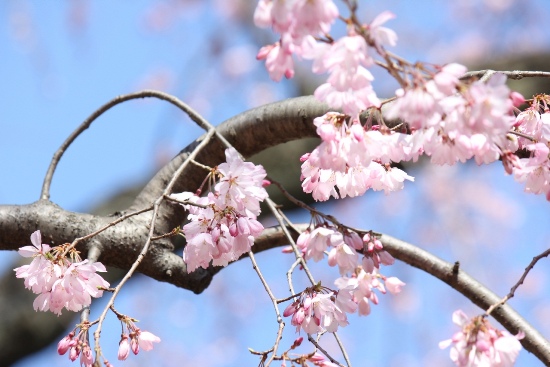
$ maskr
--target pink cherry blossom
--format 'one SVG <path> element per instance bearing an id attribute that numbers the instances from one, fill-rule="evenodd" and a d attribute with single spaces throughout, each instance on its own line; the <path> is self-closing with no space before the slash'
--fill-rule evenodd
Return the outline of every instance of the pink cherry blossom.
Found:
<path id="1" fill-rule="evenodd" d="M 92 367 L 94 363 L 94 361 L 92 353 L 90 346 L 86 343 L 85 342 L 80 355 L 80 365 L 86 367 Z"/>
<path id="2" fill-rule="evenodd" d="M 268 195 L 263 185 L 266 173 L 263 167 L 252 163 L 243 161 L 239 154 L 234 148 L 226 149 L 226 162 L 219 165 L 217 169 L 221 176 L 220 181 L 215 187 L 215 189 L 223 201 L 225 206 L 232 206 L 240 212 L 249 216 L 256 216 L 260 213 L 259 202 L 263 201 Z"/>
<path id="3" fill-rule="evenodd" d="M 373 60 L 367 53 L 367 45 L 364 37 L 352 34 L 342 38 L 337 41 L 324 53 L 320 56 L 320 60 L 316 62 L 317 68 L 313 71 L 318 73 L 329 72 L 329 77 L 326 83 L 317 88 L 314 94 L 318 100 L 325 102 L 331 107 L 337 109 L 342 109 L 345 114 L 355 116 L 361 111 L 373 106 L 380 107 L 380 102 L 370 83 L 374 79 L 367 67 L 373 65 Z"/>
<path id="4" fill-rule="evenodd" d="M 341 275 L 343 275 L 354 270 L 358 263 L 358 255 L 356 251 L 345 243 L 343 242 L 338 245 L 330 250 L 328 257 L 328 265 L 333 266 L 338 265 L 339 271 Z"/>
<path id="5" fill-rule="evenodd" d="M 295 0 L 292 8 L 293 18 L 291 31 L 294 37 L 307 36 L 307 35 L 316 36 L 320 34 L 324 34 L 329 33 L 332 24 L 339 14 L 338 9 L 332 0 Z"/>
<path id="6" fill-rule="evenodd" d="M 214 174 L 220 180 L 214 187 L 214 191 L 203 197 L 187 192 L 171 195 L 175 199 L 189 203 L 183 205 L 189 212 L 188 218 L 190 221 L 182 229 L 188 243 L 184 249 L 183 258 L 187 266 L 187 271 L 191 272 L 200 267 L 207 269 L 211 264 L 215 266 L 225 266 L 250 250 L 254 242 L 254 238 L 260 235 L 264 228 L 262 224 L 255 219 L 260 212 L 260 203 L 268 196 L 264 187 L 267 183 L 265 179 L 266 173 L 262 166 L 243 161 L 236 150 L 232 148 L 226 150 L 226 161 L 217 167 Z"/>
<path id="7" fill-rule="evenodd" d="M 396 277 L 385 277 L 379 273 L 378 269 L 374 268 L 369 273 L 359 266 L 350 277 L 344 276 L 336 280 L 335 283 L 339 290 L 338 295 L 342 294 L 341 303 L 337 302 L 341 309 L 349 313 L 358 311 L 359 315 L 369 315 L 371 311 L 371 303 L 378 304 L 378 297 L 374 291 L 377 290 L 383 294 L 387 293 L 384 284 L 384 282 L 391 294 L 397 294 L 405 284 Z M 351 306 L 350 301 L 356 304 L 356 307 Z"/>
<path id="8" fill-rule="evenodd" d="M 270 76 L 274 81 L 279 82 L 284 75 L 288 80 L 294 76 L 294 63 L 292 57 L 292 53 L 283 47 L 281 47 L 281 43 L 278 42 L 274 44 L 262 47 L 257 54 L 257 60 L 266 60 L 266 68 L 268 71 Z"/>
<path id="9" fill-rule="evenodd" d="M 64 355 L 69 349 L 70 348 L 78 344 L 78 338 L 74 339 L 75 333 L 71 332 L 61 340 L 58 344 L 58 352 L 60 355 Z"/>
<path id="10" fill-rule="evenodd" d="M 308 361 L 313 363 L 314 366 L 323 367 L 336 367 L 340 366 L 334 363 L 333 363 L 326 359 L 326 357 L 317 352 L 313 355 L 314 356 L 308 358 Z"/>
<path id="11" fill-rule="evenodd" d="M 128 358 L 130 350 L 130 344 L 128 340 L 128 335 L 123 333 L 121 339 L 119 343 L 118 356 L 118 360 L 125 360 Z"/>
<path id="12" fill-rule="evenodd" d="M 302 328 L 307 334 L 317 333 L 325 331 L 334 332 L 341 326 L 343 327 L 348 324 L 346 312 L 355 311 L 354 306 L 349 304 L 351 299 L 351 295 L 346 296 L 344 290 L 340 297 L 331 290 L 319 284 L 310 288 L 306 288 L 297 299 L 284 310 L 283 316 L 287 317 L 292 315 L 291 324 L 296 327 L 298 333 Z"/>
<path id="13" fill-rule="evenodd" d="M 453 322 L 461 327 L 461 331 L 456 333 L 451 339 L 445 340 L 439 343 L 439 347 L 442 349 L 452 346 L 450 353 L 451 360 L 458 366 L 490 366 L 509 367 L 513 366 L 521 348 L 519 339 L 523 338 L 523 333 L 514 336 L 507 332 L 499 330 L 490 325 L 487 319 L 482 316 L 475 317 L 471 320 L 460 310 L 453 312 Z"/>
<path id="14" fill-rule="evenodd" d="M 30 265 L 25 265 L 15 269 L 16 277 L 25 279 L 25 287 L 31 289 L 37 296 L 33 303 L 34 310 L 50 311 L 60 315 L 63 308 L 73 311 L 80 311 L 83 307 L 91 305 L 91 297 L 98 298 L 102 296 L 104 288 L 108 288 L 109 284 L 96 272 L 106 272 L 105 267 L 99 262 L 90 263 L 86 260 L 72 263 L 63 255 L 64 250 L 63 246 L 52 249 L 47 245 L 42 245 L 40 231 L 36 231 L 31 236 L 31 240 L 34 246 L 26 246 L 20 249 L 20 253 L 26 257 L 33 256 L 33 260 Z"/>
<path id="15" fill-rule="evenodd" d="M 395 46 L 397 42 L 397 34 L 392 30 L 388 28 L 380 26 L 387 21 L 391 19 L 395 18 L 395 14 L 388 11 L 385 11 L 377 16 L 366 28 L 369 30 L 369 37 L 378 49 L 379 48 L 384 45 Z"/>
<path id="16" fill-rule="evenodd" d="M 159 337 L 147 331 L 137 331 L 137 336 L 140 348 L 141 348 L 146 351 L 149 351 L 153 349 L 153 343 L 157 343 L 161 341 Z"/>

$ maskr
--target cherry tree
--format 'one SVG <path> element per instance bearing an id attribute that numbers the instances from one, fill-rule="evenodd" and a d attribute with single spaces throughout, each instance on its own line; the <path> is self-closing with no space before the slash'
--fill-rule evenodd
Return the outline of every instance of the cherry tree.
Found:
<path id="1" fill-rule="evenodd" d="M 498 164 L 528 192 L 550 201 L 550 124 L 547 94 L 525 97 L 507 87 L 506 80 L 550 76 L 539 71 L 470 71 L 459 63 L 410 62 L 389 50 L 398 44 L 398 34 L 390 28 L 395 15 L 387 11 L 362 20 L 357 2 L 260 0 L 254 13 L 254 24 L 275 31 L 277 42 L 262 47 L 257 54 L 273 81 L 294 77 L 296 59 L 311 60 L 311 72 L 327 77 L 311 96 L 289 99 L 246 111 L 214 127 L 183 101 L 166 93 L 149 90 L 118 96 L 99 108 L 75 130 L 57 150 L 44 178 L 40 199 L 33 204 L 0 206 L 0 248 L 15 251 L 32 261 L 15 269 L 15 275 L 36 297 L 32 307 L 38 312 L 81 312 L 81 322 L 58 343 L 58 353 L 87 366 L 102 365 L 111 366 L 143 351 L 153 352 L 161 338 L 152 330 L 142 330 L 136 320 L 144 316 L 126 314 L 115 306 L 117 297 L 135 272 L 198 293 L 206 289 L 213 278 L 232 262 L 250 261 L 271 302 L 277 323 L 272 347 L 266 350 L 249 349 L 261 365 L 348 366 L 352 363 L 337 333 L 349 324 L 349 314 L 373 317 L 371 310 L 389 293 L 397 297 L 408 281 L 392 275 L 391 264 L 401 261 L 442 280 L 481 308 L 473 318 L 458 310 L 448 317 L 458 326 L 455 335 L 442 337 L 441 348 L 450 348 L 450 358 L 458 366 L 512 366 L 523 347 L 544 363 L 550 363 L 550 349 L 547 340 L 507 304 L 540 259 L 550 254 L 550 250 L 536 255 L 506 296 L 497 296 L 466 273 L 458 262 L 448 263 L 414 245 L 371 228 L 354 228 L 330 213 L 295 198 L 261 166 L 245 159 L 277 144 L 307 137 L 320 137 L 320 145 L 301 157 L 301 187 L 316 201 L 359 197 L 371 190 L 390 194 L 414 183 L 414 177 L 405 170 L 409 163 L 424 159 L 436 167 L 474 160 L 477 165 Z M 126 210 L 111 217 L 68 212 L 50 201 L 50 187 L 58 163 L 73 141 L 99 117 L 118 104 L 150 97 L 175 105 L 206 132 L 159 170 Z M 287 294 L 275 294 L 254 254 L 279 247 L 294 260 L 290 268 L 281 270 L 281 282 L 287 282 Z M 109 314 L 119 320 L 122 330 L 117 357 L 104 354 L 102 347 L 102 333 Z M 311 215 L 310 223 L 294 223 L 266 191 L 267 186 L 275 187 L 291 202 Z M 373 69 L 385 70 L 399 85 L 393 98 L 383 99 L 375 91 Z M 319 281 L 310 264 L 319 262 L 337 269 L 340 276 L 329 282 Z M 115 285 L 102 278 L 107 265 L 123 269 L 127 272 Z M 94 298 L 109 297 L 98 319 L 88 317 Z M 332 337 L 337 341 L 341 354 L 336 357 L 323 347 L 323 341 Z M 267 227 L 258 217 L 264 210 L 278 223 Z M 294 340 L 283 339 L 283 330 L 291 325 L 297 331 Z M 185 238 L 184 251 L 174 252 L 174 238 Z M 343 23 L 342 34 L 331 33 L 334 23 Z M 310 284 L 298 289 L 296 278 L 305 278 Z M 298 348 L 309 342 L 309 351 Z"/>

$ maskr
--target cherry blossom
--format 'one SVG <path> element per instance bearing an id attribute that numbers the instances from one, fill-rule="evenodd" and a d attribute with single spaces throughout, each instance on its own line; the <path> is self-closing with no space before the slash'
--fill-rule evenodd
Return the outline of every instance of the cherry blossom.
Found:
<path id="1" fill-rule="evenodd" d="M 270 76 L 273 80 L 279 82 L 284 75 L 288 80 L 294 76 L 294 63 L 292 57 L 292 52 L 282 47 L 280 41 L 274 44 L 262 47 L 256 56 L 257 60 L 266 60 L 266 68 L 268 71 Z"/>
<path id="2" fill-rule="evenodd" d="M 370 24 L 365 27 L 369 32 L 369 37 L 379 50 L 383 45 L 395 46 L 397 42 L 397 34 L 392 30 L 388 28 L 382 26 L 385 22 L 391 19 L 395 18 L 395 14 L 388 11 L 385 11 L 378 15 Z"/>
<path id="3" fill-rule="evenodd" d="M 378 297 L 374 291 L 377 290 L 382 294 L 386 294 L 386 286 L 389 293 L 396 294 L 400 292 L 405 283 L 395 277 L 386 277 L 380 274 L 378 269 L 374 268 L 372 271 L 368 272 L 361 267 L 357 267 L 351 277 L 344 276 L 336 280 L 335 283 L 339 290 L 338 295 L 342 294 L 342 304 L 347 304 L 347 306 L 341 306 L 350 313 L 354 312 L 358 310 L 359 315 L 369 315 L 371 311 L 370 303 L 378 304 Z M 355 303 L 354 307 L 351 303 Z"/>
<path id="4" fill-rule="evenodd" d="M 445 340 L 439 343 L 439 347 L 442 349 L 452 346 L 450 353 L 451 360 L 458 366 L 488 366 L 509 367 L 513 366 L 521 348 L 519 339 L 523 338 L 523 333 L 514 336 L 505 331 L 499 330 L 490 325 L 487 319 L 482 316 L 474 317 L 471 321 L 463 311 L 458 310 L 453 313 L 453 322 L 457 325 L 461 327 L 461 331 L 457 332 L 451 339 Z"/>
<path id="5" fill-rule="evenodd" d="M 41 235 L 39 230 L 30 235 L 33 246 L 27 246 L 20 248 L 19 253 L 25 257 L 33 257 L 31 264 L 22 266 L 15 269 L 16 277 L 25 279 L 25 287 L 32 290 L 37 296 L 33 303 L 34 310 L 50 311 L 60 315 L 63 308 L 73 311 L 80 311 L 83 307 L 91 305 L 91 297 L 98 298 L 103 295 L 103 289 L 108 288 L 109 284 L 96 272 L 105 272 L 106 270 L 103 264 L 86 260 L 71 263 L 63 254 L 66 247 L 62 246 L 51 249 L 48 245 L 41 244 Z M 77 254 L 73 252 L 74 259 L 80 260 Z"/>
<path id="6" fill-rule="evenodd" d="M 332 0 L 261 0 L 257 5 L 254 15 L 254 21 L 256 25 L 263 28 L 272 27 L 274 31 L 280 34 L 280 40 L 274 44 L 261 48 L 257 56 L 258 60 L 266 59 L 266 67 L 271 78 L 276 81 L 280 81 L 283 75 L 288 78 L 293 78 L 294 72 L 292 54 L 295 53 L 299 56 L 312 51 L 310 46 L 312 37 L 328 33 L 332 24 L 339 14 L 338 9 Z"/>
<path id="7" fill-rule="evenodd" d="M 188 272 L 192 272 L 199 267 L 208 268 L 211 264 L 215 266 L 225 266 L 250 250 L 254 243 L 254 238 L 260 235 L 264 228 L 262 224 L 255 219 L 260 212 L 260 202 L 267 198 L 267 193 L 264 187 L 266 183 L 266 173 L 262 166 L 243 161 L 236 150 L 232 148 L 226 150 L 226 161 L 218 166 L 213 173 L 220 180 L 214 187 L 214 191 L 202 198 L 193 193 L 187 192 L 170 195 L 178 201 L 190 203 L 182 205 L 189 211 L 188 219 L 191 221 L 182 228 L 187 241 L 183 256 Z"/>
<path id="8" fill-rule="evenodd" d="M 297 333 L 302 329 L 309 334 L 318 333 L 326 331 L 333 332 L 337 331 L 338 327 L 343 327 L 348 325 L 346 313 L 355 310 L 343 297 L 338 301 L 338 294 L 326 287 L 322 287 L 320 283 L 312 287 L 307 288 L 301 293 L 299 297 L 284 310 L 283 316 L 287 317 L 292 315 L 291 324 L 296 327 Z"/>
<path id="9" fill-rule="evenodd" d="M 128 358 L 130 350 L 130 344 L 128 340 L 128 335 L 126 334 L 122 334 L 121 339 L 119 343 L 118 356 L 118 360 L 125 360 Z"/>

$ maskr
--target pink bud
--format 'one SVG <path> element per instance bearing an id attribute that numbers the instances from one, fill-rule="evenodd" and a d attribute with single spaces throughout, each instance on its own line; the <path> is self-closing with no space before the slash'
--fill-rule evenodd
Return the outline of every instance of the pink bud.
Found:
<path id="1" fill-rule="evenodd" d="M 363 248 L 363 242 L 360 236 L 355 232 L 350 232 L 344 236 L 344 242 L 357 250 L 362 250 Z"/>
<path id="2" fill-rule="evenodd" d="M 132 352 L 136 355 L 139 353 L 139 344 L 136 336 L 134 334 L 131 339 L 130 345 L 131 347 Z"/>
<path id="3" fill-rule="evenodd" d="M 518 107 L 525 103 L 525 99 L 519 92 L 513 91 L 510 94 L 510 99 L 511 99 L 514 106 L 514 107 Z"/>
<path id="4" fill-rule="evenodd" d="M 287 317 L 295 313 L 296 311 L 295 305 L 296 304 L 292 303 L 286 307 L 283 313 L 283 316 L 286 317 Z"/>
<path id="5" fill-rule="evenodd" d="M 306 310 L 308 310 L 310 307 L 312 303 L 312 300 L 310 296 L 306 296 L 303 302 L 303 308 Z"/>
<path id="6" fill-rule="evenodd" d="M 236 223 L 232 223 L 229 227 L 229 232 L 231 236 L 236 237 L 239 233 Z"/>
<path id="7" fill-rule="evenodd" d="M 75 361 L 78 357 L 80 354 L 80 349 L 77 345 L 72 347 L 71 346 L 69 353 L 69 357 L 71 361 Z"/>
<path id="8" fill-rule="evenodd" d="M 271 185 L 271 181 L 267 180 L 263 179 L 265 180 L 262 180 L 262 187 L 266 187 L 270 185 Z"/>
<path id="9" fill-rule="evenodd" d="M 291 321 L 291 324 L 295 326 L 301 325 L 305 318 L 305 313 L 303 308 L 299 308 L 294 314 Z"/>
<path id="10" fill-rule="evenodd" d="M 337 258 L 338 250 L 335 248 L 334 248 L 329 252 L 328 259 L 328 265 L 332 267 L 336 265 L 337 265 Z"/>
<path id="11" fill-rule="evenodd" d="M 90 367 L 92 367 L 93 363 L 93 358 L 91 350 L 89 346 L 90 345 L 85 344 L 82 350 L 82 353 L 80 358 L 80 362 L 81 366 Z"/>
<path id="12" fill-rule="evenodd" d="M 128 336 L 125 334 L 123 334 L 120 342 L 119 343 L 118 356 L 118 360 L 125 360 L 128 358 L 130 350 L 130 345 L 128 341 Z"/>
<path id="13" fill-rule="evenodd" d="M 371 252 L 374 250 L 374 243 L 372 242 L 368 242 L 367 245 L 367 249 L 370 253 Z"/>
<path id="14" fill-rule="evenodd" d="M 362 126 L 358 123 L 357 124 L 353 124 L 350 129 L 355 139 L 360 142 L 363 140 L 364 134 L 364 130 Z"/>
<path id="15" fill-rule="evenodd" d="M 73 340 L 74 334 L 74 332 L 71 332 L 71 333 L 64 337 L 58 344 L 58 352 L 60 355 L 64 355 L 68 350 L 72 346 L 76 345 L 76 341 Z"/>
<path id="16" fill-rule="evenodd" d="M 211 231 L 212 240 L 213 242 L 217 242 L 220 236 L 221 232 L 221 231 L 219 226 L 215 226 Z"/>
<path id="17" fill-rule="evenodd" d="M 292 246 L 287 246 L 282 249 L 282 253 L 293 253 L 293 249 Z"/>

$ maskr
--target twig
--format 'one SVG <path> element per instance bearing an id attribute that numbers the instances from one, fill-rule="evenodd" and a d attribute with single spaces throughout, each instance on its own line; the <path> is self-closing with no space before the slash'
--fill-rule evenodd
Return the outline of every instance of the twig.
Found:
<path id="1" fill-rule="evenodd" d="M 522 275 L 518 281 L 511 289 L 509 293 L 498 302 L 489 307 L 484 315 L 488 316 L 498 307 L 504 304 L 509 300 L 514 297 L 516 289 L 523 283 L 527 276 L 529 272 L 533 269 L 537 262 L 543 258 L 550 256 L 550 249 L 547 250 L 540 254 L 534 257 L 527 267 L 525 269 Z"/>
<path id="2" fill-rule="evenodd" d="M 474 77 L 482 77 L 490 72 L 495 73 L 500 73 L 506 75 L 510 79 L 518 80 L 522 79 L 526 77 L 542 77 L 546 78 L 550 77 L 550 72 L 540 71 L 521 71 L 517 70 L 513 71 L 498 71 L 487 69 L 484 70 L 472 71 L 466 73 L 459 78 L 463 80 L 468 79 Z"/>
<path id="3" fill-rule="evenodd" d="M 383 246 L 393 257 L 429 274 L 449 285 L 482 309 L 486 310 L 492 305 L 500 301 L 500 297 L 459 268 L 457 270 L 455 264 L 447 262 L 428 252 L 414 245 L 385 234 L 379 234 Z M 543 336 L 518 313 L 505 303 L 493 311 L 492 316 L 505 328 L 512 334 L 517 334 L 519 330 L 524 332 L 525 336 L 521 341 L 524 348 L 535 355 L 544 365 L 550 365 L 550 342 Z M 269 230 L 269 237 L 274 246 L 283 246 L 289 242 L 282 241 L 288 238 L 282 229 L 277 227 L 278 232 Z M 304 230 L 308 228 L 310 224 L 295 224 L 297 228 Z M 270 247 L 266 246 L 262 249 L 267 251 Z M 369 232 L 363 229 L 358 232 Z"/>
<path id="4" fill-rule="evenodd" d="M 277 336 L 274 344 L 272 350 L 271 356 L 263 366 L 268 367 L 276 356 L 279 345 L 282 338 L 282 334 L 285 324 L 281 316 L 278 306 L 277 299 L 273 294 L 270 288 L 262 274 L 258 266 L 254 255 L 252 251 L 248 251 L 248 255 L 252 263 L 253 267 L 261 281 L 273 304 L 277 318 L 278 327 Z"/>
<path id="5" fill-rule="evenodd" d="M 295 261 L 287 272 L 287 279 L 289 287 L 290 293 L 294 295 L 295 293 L 294 288 L 292 282 L 292 276 L 293 272 L 297 265 L 301 264 L 301 260 L 300 259 L 296 259 L 296 261 Z"/>
<path id="6" fill-rule="evenodd" d="M 109 223 L 103 227 L 87 235 L 77 238 L 67 247 L 63 253 L 63 257 L 67 254 L 69 250 L 73 248 L 80 242 L 86 240 L 95 236 L 109 228 L 133 216 L 152 210 L 153 206 L 149 206 L 149 207 L 126 214 Z M 95 253 L 96 249 L 98 251 L 100 250 L 93 246 L 91 247 L 88 254 L 88 260 L 90 257 L 90 253 Z M 95 261 L 99 258 L 99 254 L 98 256 Z"/>
<path id="7" fill-rule="evenodd" d="M 169 195 L 165 195 L 164 198 L 165 200 L 169 201 L 183 205 L 187 205 L 194 206 L 204 209 L 207 209 L 208 207 L 208 206 L 192 202 L 188 201 L 189 200 L 183 201 L 179 200 L 174 198 Z"/>
<path id="8" fill-rule="evenodd" d="M 50 196 L 50 188 L 53 175 L 59 161 L 67 149 L 80 134 L 90 127 L 91 124 L 101 115 L 113 107 L 119 104 L 133 99 L 150 98 L 157 98 L 168 102 L 179 108 L 184 112 L 196 123 L 202 128 L 207 131 L 213 130 L 213 126 L 189 106 L 174 96 L 168 94 L 163 92 L 152 90 L 145 90 L 116 97 L 99 108 L 91 115 L 76 129 L 71 134 L 62 144 L 59 149 L 55 152 L 49 167 L 45 176 L 41 192 L 40 199 L 49 200 Z M 225 146 L 229 146 L 227 140 L 220 134 L 215 133 Z"/>
<path id="9" fill-rule="evenodd" d="M 96 355 L 96 359 L 99 355 L 100 351 L 100 345 L 99 341 L 103 322 L 110 307 L 113 305 L 116 298 L 122 287 L 133 274 L 145 256 L 149 248 L 154 233 L 156 220 L 160 206 L 166 195 L 169 195 L 176 181 L 187 166 L 196 156 L 201 149 L 208 144 L 213 135 L 217 132 L 213 127 L 205 136 L 203 140 L 193 151 L 174 173 L 170 181 L 160 196 L 154 203 L 152 217 L 150 223 L 150 227 L 146 242 L 136 260 L 115 289 L 111 297 L 100 316 L 97 328 L 94 334 Z"/>
<path id="10" fill-rule="evenodd" d="M 301 264 L 308 278 L 312 285 L 316 284 L 314 279 L 305 261 L 300 253 L 294 240 L 285 225 L 284 220 L 280 214 L 279 210 L 275 206 L 274 202 L 270 198 L 266 198 L 266 203 L 280 225 L 282 230 L 293 249 L 296 258 Z"/>
<path id="11" fill-rule="evenodd" d="M 332 357 L 325 349 L 321 347 L 317 341 L 310 335 L 312 334 L 308 334 L 308 341 L 309 341 L 319 350 L 333 363 L 336 364 L 341 367 L 345 367 L 344 366 Z"/>
<path id="12" fill-rule="evenodd" d="M 344 348 L 343 344 L 340 339 L 337 332 L 333 332 L 335 333 L 332 333 L 339 347 L 342 352 L 344 359 L 349 367 L 352 367 L 350 360 L 345 348 Z"/>

